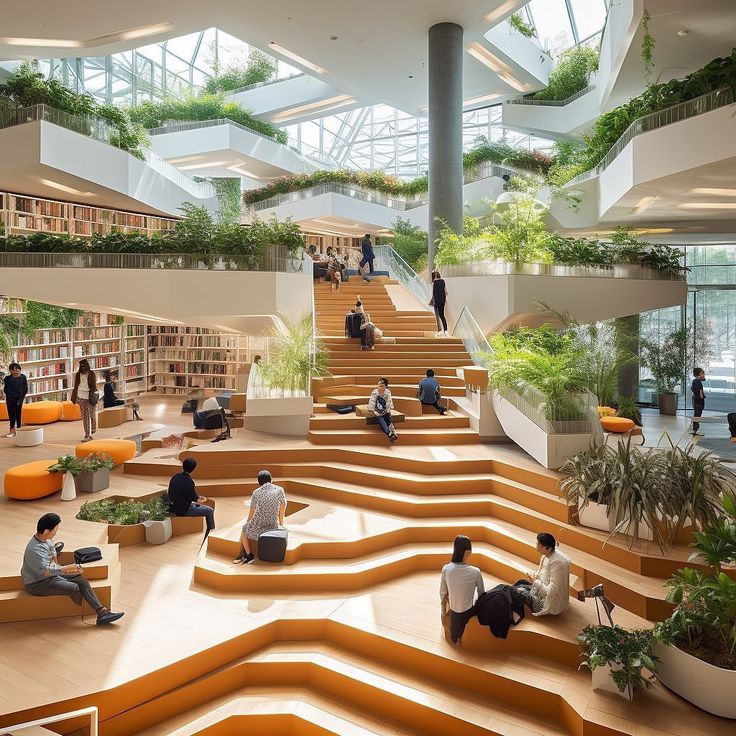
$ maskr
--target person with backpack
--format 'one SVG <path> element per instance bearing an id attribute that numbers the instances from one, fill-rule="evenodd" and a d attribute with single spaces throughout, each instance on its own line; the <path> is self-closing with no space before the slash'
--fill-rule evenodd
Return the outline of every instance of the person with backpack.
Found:
<path id="1" fill-rule="evenodd" d="M 479 568 L 469 565 L 468 560 L 472 552 L 472 544 L 470 538 L 464 535 L 455 536 L 451 561 L 442 568 L 440 585 L 441 615 L 443 625 L 447 625 L 449 618 L 450 637 L 453 643 L 458 643 L 464 631 L 469 620 L 476 615 L 475 603 L 476 597 L 484 593 L 485 589 L 481 572 Z"/>
<path id="2" fill-rule="evenodd" d="M 398 439 L 393 423 L 391 412 L 393 409 L 393 404 L 390 391 L 388 388 L 389 380 L 385 377 L 381 377 L 378 381 L 377 388 L 373 390 L 369 399 L 368 408 L 375 415 L 382 430 L 387 436 L 392 444 Z"/>

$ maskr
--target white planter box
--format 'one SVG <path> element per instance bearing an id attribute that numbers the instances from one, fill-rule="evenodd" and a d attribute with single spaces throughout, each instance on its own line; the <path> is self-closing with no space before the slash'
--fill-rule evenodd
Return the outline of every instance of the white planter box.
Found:
<path id="1" fill-rule="evenodd" d="M 666 646 L 657 642 L 654 653 L 660 658 L 657 675 L 660 682 L 681 697 L 708 712 L 724 718 L 736 719 L 736 671 L 723 669 L 698 659 L 674 646 Z"/>
<path id="2" fill-rule="evenodd" d="M 245 427 L 249 430 L 281 435 L 306 437 L 309 430 L 309 422 L 313 412 L 313 400 L 311 396 L 284 398 L 246 398 Z"/>
<path id="3" fill-rule="evenodd" d="M 607 516 L 608 508 L 607 504 L 600 504 L 592 501 L 583 507 L 579 507 L 578 516 L 581 525 L 592 528 L 608 532 L 611 530 L 611 522 Z"/>
<path id="4" fill-rule="evenodd" d="M 621 669 L 620 665 L 614 663 L 611 665 L 603 665 L 598 667 L 592 671 L 592 688 L 594 690 L 612 693 L 629 700 L 633 700 L 633 693 L 629 693 L 628 688 L 621 692 L 611 677 L 611 671 L 616 671 Z"/>

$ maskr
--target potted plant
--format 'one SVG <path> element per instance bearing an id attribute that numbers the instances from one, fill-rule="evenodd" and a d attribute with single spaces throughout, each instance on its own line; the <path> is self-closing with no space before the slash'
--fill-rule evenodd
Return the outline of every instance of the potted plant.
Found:
<path id="1" fill-rule="evenodd" d="M 170 514 L 170 509 L 166 494 L 160 496 L 152 499 L 146 503 L 141 516 L 141 520 L 145 530 L 145 535 L 146 541 L 150 544 L 164 544 L 172 535 L 172 524 Z"/>
<path id="2" fill-rule="evenodd" d="M 689 558 L 700 560 L 709 566 L 705 571 L 686 567 L 676 572 L 667 582 L 668 591 L 667 600 L 676 606 L 671 616 L 657 627 L 658 642 L 656 652 L 661 661 L 658 677 L 662 684 L 702 709 L 722 717 L 736 719 L 736 701 L 733 694 L 736 690 L 736 580 L 727 573 L 725 568 L 736 563 L 736 495 L 732 492 L 724 496 L 724 514 L 717 522 L 704 531 L 696 533 L 694 546 L 698 550 Z"/>
<path id="3" fill-rule="evenodd" d="M 78 492 L 94 493 L 105 489 L 109 487 L 110 479 L 110 471 L 114 466 L 114 462 L 109 456 L 93 453 L 80 460 L 80 471 L 75 478 L 76 488 Z"/>
<path id="4" fill-rule="evenodd" d="M 77 515 L 77 519 L 107 524 L 108 543 L 117 543 L 123 547 L 147 541 L 154 543 L 161 543 L 168 540 L 172 533 L 172 528 L 169 507 L 164 494 L 158 494 L 140 499 L 122 499 L 118 497 L 111 497 L 95 501 L 88 501 L 83 504 Z"/>
<path id="5" fill-rule="evenodd" d="M 661 343 L 646 339 L 641 340 L 641 363 L 651 371 L 658 394 L 658 403 L 660 414 L 675 415 L 677 408 L 677 395 L 674 389 L 682 379 L 685 371 L 687 338 L 685 329 L 678 329 L 668 334 Z"/>
<path id="6" fill-rule="evenodd" d="M 601 625 L 597 626 L 586 626 L 578 637 L 583 660 L 581 667 L 586 666 L 592 671 L 593 689 L 616 693 L 625 698 L 632 700 L 636 691 L 641 688 L 652 689 L 654 676 L 657 671 L 657 658 L 652 651 L 655 643 L 654 631 L 650 629 L 628 630 L 617 625 L 612 627 Z M 648 670 L 651 674 L 646 676 L 643 670 Z"/>
<path id="7" fill-rule="evenodd" d="M 51 465 L 47 469 L 48 472 L 53 473 L 59 472 L 64 473 L 64 478 L 61 496 L 61 500 L 68 501 L 76 499 L 76 487 L 75 476 L 82 472 L 82 461 L 74 456 L 70 455 L 57 457 L 57 462 Z"/>
<path id="8" fill-rule="evenodd" d="M 604 460 L 607 454 L 604 444 L 592 444 L 590 449 L 567 459 L 559 471 L 567 475 L 560 483 L 560 488 L 566 501 L 578 509 L 579 524 L 604 531 L 610 532 L 612 527 L 612 519 L 609 519 L 609 501 L 611 496 L 612 478 L 612 465 Z"/>

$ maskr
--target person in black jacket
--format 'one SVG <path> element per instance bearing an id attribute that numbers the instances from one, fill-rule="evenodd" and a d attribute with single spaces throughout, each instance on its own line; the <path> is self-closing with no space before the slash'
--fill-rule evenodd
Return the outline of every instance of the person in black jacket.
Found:
<path id="1" fill-rule="evenodd" d="M 178 473 L 171 477 L 168 488 L 167 497 L 172 513 L 178 516 L 200 517 L 204 516 L 206 520 L 207 534 L 215 528 L 214 509 L 204 504 L 207 499 L 197 494 L 194 480 L 190 477 L 197 465 L 197 461 L 192 458 L 186 458 L 182 465 L 182 472 Z"/>
<path id="2" fill-rule="evenodd" d="M 117 397 L 115 393 L 115 385 L 112 379 L 111 371 L 105 371 L 104 376 L 105 382 L 103 388 L 103 408 L 109 408 L 124 405 L 125 401 Z"/>
<path id="3" fill-rule="evenodd" d="M 9 366 L 10 373 L 4 377 L 4 391 L 9 421 L 10 430 L 6 437 L 10 438 L 16 436 L 16 429 L 21 427 L 22 408 L 28 391 L 28 384 L 26 376 L 21 371 L 21 366 L 16 362 L 12 362 Z"/>

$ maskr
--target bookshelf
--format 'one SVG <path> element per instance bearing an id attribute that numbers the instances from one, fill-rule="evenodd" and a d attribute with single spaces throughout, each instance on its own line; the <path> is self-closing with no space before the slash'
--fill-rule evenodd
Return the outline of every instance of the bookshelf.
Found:
<path id="1" fill-rule="evenodd" d="M 134 213 L 4 192 L 0 192 L 0 218 L 7 234 L 25 234 L 35 232 L 46 232 L 73 236 L 88 237 L 96 234 L 103 235 L 116 232 L 127 233 L 137 233 L 149 236 L 156 232 L 172 230 L 176 224 L 176 219 Z"/>

